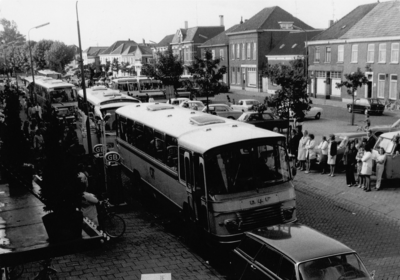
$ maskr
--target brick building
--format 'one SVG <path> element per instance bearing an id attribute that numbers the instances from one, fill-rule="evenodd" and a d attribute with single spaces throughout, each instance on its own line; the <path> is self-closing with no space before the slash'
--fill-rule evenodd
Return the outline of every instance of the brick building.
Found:
<path id="1" fill-rule="evenodd" d="M 225 30 L 223 23 L 223 19 L 221 15 L 220 26 L 201 26 L 188 28 L 188 21 L 185 21 L 185 28 L 177 30 L 172 40 L 171 44 L 174 54 L 178 55 L 182 60 L 185 65 L 190 65 L 195 57 L 201 55 L 199 48 L 203 43 L 219 34 Z M 186 68 L 184 74 L 188 74 Z"/>
<path id="2" fill-rule="evenodd" d="M 397 100 L 399 96 L 398 76 L 400 75 L 399 60 L 400 28 L 400 18 L 398 14 L 400 7 L 400 2 L 394 1 L 380 3 L 375 3 L 359 6 L 326 30 L 309 41 L 309 72 L 312 78 L 311 89 L 312 94 L 322 98 L 342 100 L 350 98 L 347 93 L 346 88 L 336 89 L 336 83 L 344 79 L 344 74 L 356 71 L 358 67 L 364 72 L 370 82 L 357 91 L 357 97 L 374 98 Z"/>
<path id="3" fill-rule="evenodd" d="M 206 50 L 210 50 L 213 54 L 213 58 L 220 58 L 220 66 L 226 66 L 228 72 L 224 75 L 223 80 L 225 83 L 230 84 L 230 80 L 229 61 L 230 63 L 229 54 L 230 56 L 229 47 L 229 38 L 227 35 L 227 33 L 233 32 L 238 25 L 234 25 L 234 26 L 212 38 L 204 43 L 199 47 L 201 50 L 201 56 L 204 56 Z"/>
<path id="4" fill-rule="evenodd" d="M 270 7 L 262 10 L 251 18 L 240 25 L 231 32 L 227 33 L 229 40 L 229 53 L 230 87 L 233 89 L 244 89 L 250 91 L 262 91 L 261 76 L 261 70 L 268 62 L 266 56 L 289 32 L 295 32 L 292 27 L 294 25 L 301 29 L 310 30 L 314 29 L 279 7 Z"/>

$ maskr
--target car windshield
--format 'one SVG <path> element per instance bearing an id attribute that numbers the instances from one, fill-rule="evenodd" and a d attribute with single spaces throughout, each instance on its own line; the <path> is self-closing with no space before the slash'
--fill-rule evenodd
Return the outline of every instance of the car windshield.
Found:
<path id="1" fill-rule="evenodd" d="M 382 147 L 386 152 L 390 154 L 392 151 L 395 145 L 395 144 L 391 139 L 380 137 L 377 142 L 374 148 L 375 149 L 381 148 Z"/>
<path id="2" fill-rule="evenodd" d="M 240 121 L 244 121 L 248 120 L 248 119 L 251 114 L 248 114 L 244 113 L 236 120 Z"/>
<path id="3" fill-rule="evenodd" d="M 345 254 L 333 256 L 317 259 L 303 263 L 299 264 L 299 269 L 300 275 L 302 280 L 339 280 L 337 279 L 345 280 L 349 279 L 354 280 L 370 279 L 368 272 L 356 254 L 352 253 L 353 254 Z"/>
<path id="4" fill-rule="evenodd" d="M 257 189 L 274 185 L 278 183 L 286 182 L 290 179 L 289 166 L 284 141 L 276 138 L 269 138 L 271 139 L 249 143 L 242 143 L 233 145 L 229 145 L 213 154 L 209 154 L 206 158 L 207 187 L 210 195 L 217 194 L 226 194 L 235 193 Z"/>
<path id="5" fill-rule="evenodd" d="M 260 103 L 257 101 L 250 100 L 246 102 L 247 104 L 248 105 L 252 105 Z"/>

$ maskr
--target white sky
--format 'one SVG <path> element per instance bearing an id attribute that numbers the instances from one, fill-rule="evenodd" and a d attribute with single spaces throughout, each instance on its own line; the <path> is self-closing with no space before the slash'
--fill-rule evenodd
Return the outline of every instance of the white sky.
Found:
<path id="1" fill-rule="evenodd" d="M 184 21 L 188 21 L 189 27 L 219 25 L 219 15 L 224 15 L 224 21 L 226 29 L 240 22 L 240 18 L 248 19 L 266 7 L 278 6 L 315 28 L 327 28 L 329 19 L 338 20 L 359 5 L 373 3 L 377 0 L 370 0 L 249 0 L 164 0 L 140 0 L 79 0 L 78 7 L 81 37 L 83 49 L 93 46 L 109 46 L 118 40 L 125 40 L 130 39 L 139 43 L 143 40 L 159 42 L 164 36 L 175 33 L 177 29 L 184 27 Z M 30 39 L 37 41 L 43 39 L 60 40 L 68 45 L 73 44 L 79 46 L 77 29 L 76 0 L 0 0 L 0 17 L 15 21 L 20 32 L 27 36 L 29 29 L 50 21 L 50 25 L 30 31 Z"/>

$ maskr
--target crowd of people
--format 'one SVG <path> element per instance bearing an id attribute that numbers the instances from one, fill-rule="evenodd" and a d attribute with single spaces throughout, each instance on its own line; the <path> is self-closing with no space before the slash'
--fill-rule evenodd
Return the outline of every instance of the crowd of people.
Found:
<path id="1" fill-rule="evenodd" d="M 294 129 L 289 144 L 289 149 L 292 156 L 295 160 L 297 169 L 309 174 L 311 170 L 317 170 L 322 174 L 327 174 L 331 177 L 335 176 L 336 167 L 339 165 L 344 167 L 346 178 L 346 185 L 349 187 L 357 187 L 362 189 L 367 192 L 371 192 L 371 178 L 374 160 L 376 163 L 376 181 L 375 188 L 377 191 L 381 188 L 382 176 L 384 169 L 386 158 L 386 151 L 382 148 L 379 149 L 378 155 L 373 155 L 372 150 L 375 144 L 376 139 L 370 130 L 367 133 L 367 138 L 360 139 L 348 139 L 338 144 L 333 134 L 330 134 L 329 137 L 323 136 L 321 141 L 317 144 L 314 135 L 305 130 Z M 344 150 L 339 160 L 338 158 L 338 150 Z"/>

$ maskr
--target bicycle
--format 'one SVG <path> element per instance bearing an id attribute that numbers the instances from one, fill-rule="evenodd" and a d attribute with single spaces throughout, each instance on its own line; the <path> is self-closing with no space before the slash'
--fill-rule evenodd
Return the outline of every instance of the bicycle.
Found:
<path id="1" fill-rule="evenodd" d="M 126 229 L 126 225 L 124 219 L 118 215 L 114 213 L 111 209 L 112 205 L 110 203 L 108 197 L 107 199 L 101 200 L 98 205 L 98 211 L 99 229 L 103 230 L 111 238 L 119 238 L 125 233 Z"/>
<path id="2" fill-rule="evenodd" d="M 17 279 L 23 274 L 24 270 L 24 265 L 16 265 L 18 266 L 8 267 L 2 268 L 0 271 L 0 279 L 3 279 L 3 273 L 4 275 L 4 279 L 7 280 L 12 280 Z"/>

